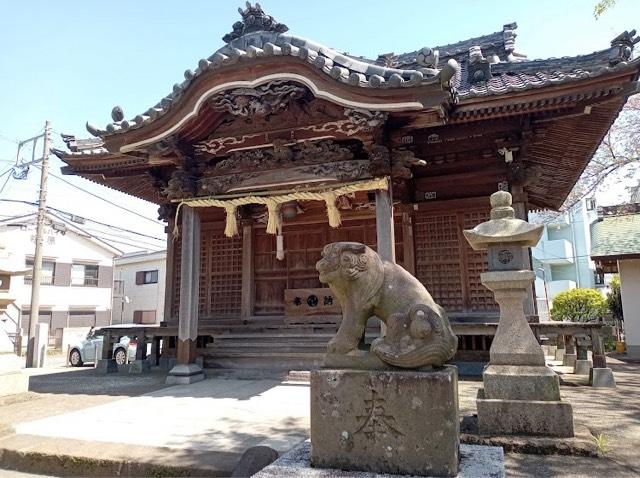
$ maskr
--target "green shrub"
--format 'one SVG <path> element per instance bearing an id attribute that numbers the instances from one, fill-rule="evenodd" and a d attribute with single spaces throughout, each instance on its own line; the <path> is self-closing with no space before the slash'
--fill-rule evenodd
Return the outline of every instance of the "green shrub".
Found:
<path id="1" fill-rule="evenodd" d="M 554 298 L 551 313 L 552 320 L 560 321 L 585 322 L 597 319 L 603 317 L 607 309 L 604 297 L 597 291 L 593 289 L 585 289 L 579 288 L 565 291 L 559 294 Z"/>
<path id="2" fill-rule="evenodd" d="M 611 292 L 607 293 L 607 299 L 606 299 L 608 308 L 614 318 L 619 320 L 623 320 L 623 315 L 621 295 L 620 279 L 618 275 L 615 275 L 612 279 L 610 284 L 611 288 Z"/>

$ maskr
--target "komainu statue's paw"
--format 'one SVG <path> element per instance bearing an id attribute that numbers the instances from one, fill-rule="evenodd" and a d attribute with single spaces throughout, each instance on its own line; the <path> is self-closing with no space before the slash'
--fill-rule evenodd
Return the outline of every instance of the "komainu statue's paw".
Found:
<path id="1" fill-rule="evenodd" d="M 335 336 L 328 344 L 327 349 L 327 353 L 332 354 L 337 354 L 344 355 L 348 353 L 357 348 L 357 343 L 354 345 L 352 342 L 345 340 L 338 336 Z"/>
<path id="2" fill-rule="evenodd" d="M 437 306 L 433 308 L 424 304 L 417 304 L 410 308 L 409 314 L 394 314 L 388 322 L 387 335 L 374 341 L 371 349 L 382 361 L 395 366 L 405 368 L 416 368 L 430 366 L 441 366 L 454 355 L 457 347 L 457 338 L 452 331 L 444 310 Z"/>

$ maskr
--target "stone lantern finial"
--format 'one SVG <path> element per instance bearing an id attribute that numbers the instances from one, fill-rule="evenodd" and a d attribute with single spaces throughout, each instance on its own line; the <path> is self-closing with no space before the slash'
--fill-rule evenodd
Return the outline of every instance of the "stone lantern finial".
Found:
<path id="1" fill-rule="evenodd" d="M 502 219 L 515 218 L 515 210 L 511 207 L 512 203 L 512 197 L 510 193 L 505 191 L 497 191 L 491 195 L 490 202 L 492 209 L 490 214 L 492 219 Z"/>

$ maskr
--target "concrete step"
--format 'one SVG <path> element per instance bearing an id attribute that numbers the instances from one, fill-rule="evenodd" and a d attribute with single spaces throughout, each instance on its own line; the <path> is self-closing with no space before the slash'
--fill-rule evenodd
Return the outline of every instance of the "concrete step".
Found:
<path id="1" fill-rule="evenodd" d="M 323 360 L 326 352 L 301 352 L 299 351 L 291 352 L 279 350 L 275 351 L 245 351 L 233 349 L 225 350 L 221 350 L 211 349 L 204 357 L 205 362 L 210 358 L 228 357 L 251 358 L 267 358 L 272 359 L 285 358 L 289 358 L 319 360 Z"/>
<path id="2" fill-rule="evenodd" d="M 280 350 L 281 348 L 288 347 L 306 349 L 320 348 L 325 349 L 327 348 L 327 341 L 313 341 L 306 340 L 298 342 L 291 341 L 291 342 L 277 340 L 272 342 L 237 341 L 233 341 L 207 344 L 207 348 L 211 350 L 231 349 L 235 348 L 242 349 L 270 349 Z"/>
<path id="3" fill-rule="evenodd" d="M 324 361 L 325 353 L 303 353 L 293 352 L 289 353 L 267 352 L 255 353 L 257 352 L 227 352 L 223 351 L 219 353 L 213 351 L 204 356 L 204 365 L 208 372 L 210 370 L 214 372 L 220 369 L 231 369 L 235 370 L 240 369 L 261 371 L 262 370 L 278 370 L 286 372 L 293 370 L 312 370 L 320 368 Z"/>
<path id="4" fill-rule="evenodd" d="M 270 342 L 281 339 L 289 340 L 310 341 L 318 341 L 318 342 L 330 340 L 335 334 L 326 333 L 308 334 L 284 333 L 270 333 L 266 332 L 261 334 L 252 333 L 240 334 L 223 334 L 214 336 L 214 343 L 237 341 Z"/>

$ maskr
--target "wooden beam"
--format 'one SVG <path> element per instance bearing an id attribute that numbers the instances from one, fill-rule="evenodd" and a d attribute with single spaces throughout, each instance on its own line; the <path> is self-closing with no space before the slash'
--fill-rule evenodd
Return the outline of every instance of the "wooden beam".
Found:
<path id="1" fill-rule="evenodd" d="M 255 298 L 254 269 L 253 234 L 253 224 L 248 221 L 243 224 L 242 241 L 242 280 L 241 303 L 241 320 L 250 320 L 253 313 Z"/>

